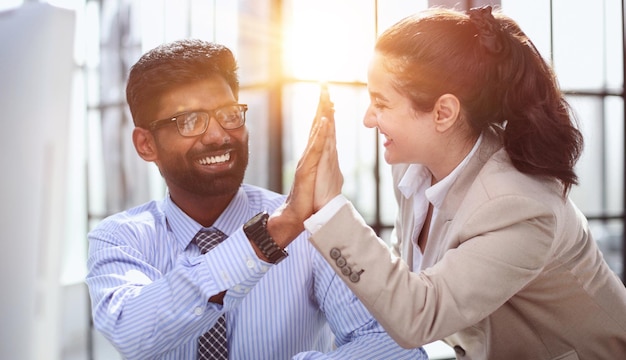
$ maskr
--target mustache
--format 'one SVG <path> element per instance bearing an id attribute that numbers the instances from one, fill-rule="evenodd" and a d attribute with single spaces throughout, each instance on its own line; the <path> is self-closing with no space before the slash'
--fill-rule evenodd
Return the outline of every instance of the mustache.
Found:
<path id="1" fill-rule="evenodd" d="M 242 151 L 242 145 L 237 143 L 227 143 L 229 144 L 215 145 L 209 145 L 202 147 L 204 148 L 193 150 L 188 154 L 193 157 L 201 156 L 212 155 L 217 152 L 229 152 L 227 151 L 233 152 Z"/>

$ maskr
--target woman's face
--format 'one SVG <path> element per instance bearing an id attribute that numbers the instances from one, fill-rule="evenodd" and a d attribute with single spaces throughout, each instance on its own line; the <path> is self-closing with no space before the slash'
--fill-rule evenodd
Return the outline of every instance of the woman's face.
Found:
<path id="1" fill-rule="evenodd" d="M 431 154 L 436 147 L 431 143 L 435 137 L 433 118 L 433 112 L 419 112 L 414 110 L 409 99 L 397 91 L 392 82 L 393 74 L 388 71 L 385 64 L 389 64 L 389 59 L 376 52 L 373 57 L 368 70 L 368 89 L 370 96 L 370 104 L 364 117 L 364 125 L 369 128 L 376 128 L 384 138 L 385 151 L 384 156 L 386 162 L 390 164 L 405 163 L 418 163 L 428 166 L 431 159 Z"/>

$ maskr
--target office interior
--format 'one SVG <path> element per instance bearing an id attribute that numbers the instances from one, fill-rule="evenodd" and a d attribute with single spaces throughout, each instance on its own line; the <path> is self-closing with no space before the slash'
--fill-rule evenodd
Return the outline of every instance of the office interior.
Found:
<path id="1" fill-rule="evenodd" d="M 321 83 L 326 82 L 335 105 L 340 163 L 345 179 L 343 191 L 383 239 L 389 238 L 396 212 L 389 167 L 384 161 L 379 135 L 363 126 L 361 119 L 369 102 L 366 85 L 366 69 L 376 36 L 388 26 L 410 14 L 436 5 L 462 8 L 494 4 L 517 21 L 534 42 L 540 53 L 553 65 L 561 85 L 580 122 L 586 146 L 577 167 L 580 183 L 569 195 L 589 219 L 593 235 L 612 269 L 624 280 L 625 238 L 625 122 L 624 103 L 625 63 L 624 0 L 464 0 L 105 0 L 76 0 L 36 1 L 4 0 L 0 4 L 0 85 L 0 108 L 3 112 L 2 157 L 3 178 L 2 233 L 4 249 L 0 263 L 3 293 L 0 299 L 0 359 L 117 359 L 115 352 L 92 328 L 88 292 L 84 280 L 86 274 L 87 232 L 104 217 L 151 199 L 163 197 L 166 190 L 155 165 L 141 161 L 131 143 L 132 120 L 125 102 L 125 77 L 130 66 L 146 51 L 159 44 L 181 38 L 198 38 L 223 43 L 233 50 L 240 65 L 241 101 L 248 104 L 247 123 L 250 133 L 250 164 L 244 181 L 284 193 L 289 191 L 298 159 L 304 148 L 317 103 Z M 442 344 L 433 344 L 429 353 L 434 359 L 452 356 Z"/>

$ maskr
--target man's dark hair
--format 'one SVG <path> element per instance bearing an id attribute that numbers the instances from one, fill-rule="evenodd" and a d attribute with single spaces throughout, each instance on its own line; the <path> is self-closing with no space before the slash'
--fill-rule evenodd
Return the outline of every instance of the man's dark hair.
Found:
<path id="1" fill-rule="evenodd" d="M 218 44 L 195 39 L 186 39 L 160 45 L 144 54 L 131 68 L 126 89 L 126 96 L 135 126 L 146 128 L 151 121 L 156 120 L 152 118 L 153 111 L 156 107 L 161 94 L 178 86 L 195 82 L 217 76 L 221 76 L 229 85 L 236 99 L 238 99 L 239 83 L 237 72 L 237 63 L 232 52 L 225 46 Z"/>

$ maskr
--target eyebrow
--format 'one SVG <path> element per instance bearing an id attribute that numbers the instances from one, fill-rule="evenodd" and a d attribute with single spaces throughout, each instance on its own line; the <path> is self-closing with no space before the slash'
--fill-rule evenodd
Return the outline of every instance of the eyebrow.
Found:
<path id="1" fill-rule="evenodd" d="M 380 100 L 388 102 L 389 100 L 380 93 L 379 92 L 371 91 L 369 93 L 371 98 L 376 98 Z"/>
<path id="2" fill-rule="evenodd" d="M 219 106 L 212 109 L 200 108 L 194 108 L 179 112 L 169 117 L 171 119 L 186 114 L 194 112 L 204 112 L 206 113 L 211 112 L 224 107 L 234 105 L 236 105 L 240 104 L 236 101 L 231 102 L 225 103 Z"/>

